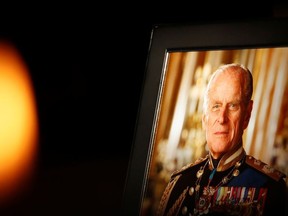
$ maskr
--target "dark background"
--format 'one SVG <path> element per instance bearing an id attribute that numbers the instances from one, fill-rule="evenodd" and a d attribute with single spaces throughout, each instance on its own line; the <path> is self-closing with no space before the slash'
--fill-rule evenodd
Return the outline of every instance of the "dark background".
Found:
<path id="1" fill-rule="evenodd" d="M 154 24 L 169 23 L 192 23 L 223 21 L 267 19 L 275 17 L 288 16 L 287 4 L 263 2 L 259 5 L 232 5 L 200 3 L 196 4 L 182 5 L 163 5 L 157 8 L 153 5 L 144 4 L 134 5 L 117 4 L 112 3 L 106 7 L 94 5 L 76 5 L 46 6 L 40 9 L 15 11 L 10 9 L 0 21 L 0 37 L 14 43 L 26 62 L 34 85 L 40 128 L 40 135 L 37 168 L 33 186 L 29 188 L 9 205 L 1 206 L 0 215 L 121 215 L 121 204 L 131 149 L 133 145 L 133 138 L 141 94 L 141 87 L 145 79 L 145 68 L 151 31 Z"/>

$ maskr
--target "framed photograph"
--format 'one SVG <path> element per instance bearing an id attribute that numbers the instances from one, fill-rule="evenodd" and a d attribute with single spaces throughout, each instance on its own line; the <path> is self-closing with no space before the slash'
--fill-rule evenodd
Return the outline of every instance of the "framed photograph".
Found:
<path id="1" fill-rule="evenodd" d="M 123 200 L 123 215 L 155 215 L 162 194 L 173 172 L 207 154 L 205 138 L 201 123 L 203 93 L 211 74 L 220 65 L 233 62 L 243 64 L 251 70 L 254 78 L 253 106 L 252 117 L 243 137 L 244 148 L 248 154 L 252 154 L 267 163 L 274 165 L 280 170 L 287 174 L 288 142 L 288 18 L 277 18 L 266 20 L 238 21 L 209 23 L 173 24 L 155 25 L 151 33 L 151 38 L 144 82 L 131 154 Z"/>

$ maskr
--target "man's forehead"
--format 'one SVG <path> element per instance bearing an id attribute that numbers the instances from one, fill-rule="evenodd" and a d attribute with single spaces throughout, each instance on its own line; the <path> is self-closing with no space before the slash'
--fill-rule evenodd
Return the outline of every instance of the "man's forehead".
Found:
<path id="1" fill-rule="evenodd" d="M 222 102 L 231 103 L 240 103 L 242 101 L 241 92 L 239 93 L 240 92 L 236 92 L 233 94 L 212 94 L 215 92 L 209 92 L 208 97 L 210 102 L 215 103 L 215 102 L 224 103 Z"/>

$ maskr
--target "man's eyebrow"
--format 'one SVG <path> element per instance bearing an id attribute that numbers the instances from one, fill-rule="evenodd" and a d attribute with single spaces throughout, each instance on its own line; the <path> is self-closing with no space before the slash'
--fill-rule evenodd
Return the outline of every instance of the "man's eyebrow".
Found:
<path id="1" fill-rule="evenodd" d="M 239 104 L 244 100 L 238 99 L 234 99 L 231 101 L 227 103 L 229 104 L 234 103 L 235 105 L 236 103 Z M 212 99 L 212 97 L 209 101 L 209 103 L 214 103 L 221 104 L 224 102 L 222 102 L 218 99 Z"/>
<path id="2" fill-rule="evenodd" d="M 240 104 L 242 101 L 241 99 L 237 99 L 235 100 L 234 100 L 228 103 Z"/>

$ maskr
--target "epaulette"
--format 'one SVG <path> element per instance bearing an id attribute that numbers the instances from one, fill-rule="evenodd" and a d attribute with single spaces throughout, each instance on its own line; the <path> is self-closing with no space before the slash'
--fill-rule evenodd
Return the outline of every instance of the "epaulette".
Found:
<path id="1" fill-rule="evenodd" d="M 184 166 L 178 170 L 174 171 L 171 176 L 171 178 L 175 177 L 175 176 L 180 174 L 184 172 L 186 170 L 204 161 L 208 158 L 208 155 L 203 158 L 198 158 L 194 163 L 190 163 Z"/>
<path id="2" fill-rule="evenodd" d="M 253 156 L 247 155 L 246 158 L 246 163 L 254 168 L 259 171 L 263 173 L 277 181 L 281 179 L 286 177 L 286 175 L 280 171 L 265 163 L 260 160 L 254 158 Z"/>

